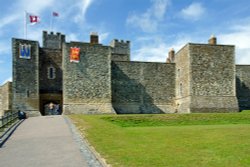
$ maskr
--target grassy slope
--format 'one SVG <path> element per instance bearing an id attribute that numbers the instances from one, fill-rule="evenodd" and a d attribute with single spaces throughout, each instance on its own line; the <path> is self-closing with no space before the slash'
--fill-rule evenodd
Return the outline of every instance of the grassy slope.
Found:
<path id="1" fill-rule="evenodd" d="M 233 120 L 230 125 L 227 119 L 229 114 L 223 114 L 212 121 L 211 118 L 215 114 L 197 114 L 181 115 L 175 114 L 171 115 L 144 115 L 122 116 L 94 116 L 78 115 L 70 116 L 78 126 L 81 132 L 85 133 L 88 139 L 102 155 L 106 158 L 108 162 L 114 166 L 123 166 L 136 167 L 141 166 L 150 167 L 155 166 L 159 167 L 163 166 L 186 167 L 202 166 L 221 167 L 250 166 L 250 126 L 245 118 L 249 118 L 249 113 L 241 113 L 233 115 L 240 121 Z M 210 118 L 209 124 L 220 124 L 220 125 L 197 125 L 197 123 L 205 124 L 202 120 L 206 120 Z M 170 124 L 164 123 L 174 119 L 171 117 L 175 117 L 173 122 L 182 122 L 181 124 Z M 138 123 L 138 119 L 143 120 L 142 123 Z M 196 125 L 190 125 L 192 120 Z M 166 126 L 168 125 L 175 125 L 173 126 Z M 186 118 L 187 116 L 190 121 Z M 117 119 L 120 121 L 115 121 Z"/>

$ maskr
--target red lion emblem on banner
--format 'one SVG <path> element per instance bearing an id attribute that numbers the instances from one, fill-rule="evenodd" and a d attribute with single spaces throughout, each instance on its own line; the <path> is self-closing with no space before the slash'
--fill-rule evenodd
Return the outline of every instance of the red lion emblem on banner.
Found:
<path id="1" fill-rule="evenodd" d="M 70 54 L 70 62 L 79 62 L 80 58 L 80 49 L 81 48 L 71 47 Z"/>

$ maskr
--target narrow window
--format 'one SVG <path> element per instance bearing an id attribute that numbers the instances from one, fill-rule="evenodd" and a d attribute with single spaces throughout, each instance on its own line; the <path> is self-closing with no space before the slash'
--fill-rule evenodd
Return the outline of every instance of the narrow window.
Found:
<path id="1" fill-rule="evenodd" d="M 26 96 L 29 97 L 30 95 L 30 93 L 28 89 L 26 92 Z"/>
<path id="2" fill-rule="evenodd" d="M 55 72 L 55 68 L 51 66 L 49 67 L 48 68 L 48 74 L 47 72 L 48 76 L 48 79 L 55 79 L 56 77 Z"/>

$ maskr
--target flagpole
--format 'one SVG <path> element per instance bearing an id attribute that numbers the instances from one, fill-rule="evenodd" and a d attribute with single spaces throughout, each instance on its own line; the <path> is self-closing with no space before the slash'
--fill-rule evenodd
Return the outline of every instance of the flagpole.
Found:
<path id="1" fill-rule="evenodd" d="M 50 33 L 52 30 L 52 14 L 50 17 Z"/>
<path id="2" fill-rule="evenodd" d="M 24 11 L 24 38 L 27 39 L 27 13 L 28 12 Z"/>

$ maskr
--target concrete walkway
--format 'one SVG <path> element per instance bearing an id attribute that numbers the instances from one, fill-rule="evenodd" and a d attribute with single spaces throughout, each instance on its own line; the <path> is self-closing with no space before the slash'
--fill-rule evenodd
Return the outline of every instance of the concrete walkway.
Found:
<path id="1" fill-rule="evenodd" d="M 73 136 L 72 131 L 70 127 L 63 116 L 48 116 L 42 117 L 35 117 L 29 118 L 22 122 L 12 135 L 0 149 L 0 167 L 75 167 L 102 166 L 100 165 L 90 165 L 88 162 L 88 155 L 86 156 L 82 153 L 86 151 L 80 150 L 79 142 L 77 143 Z"/>

